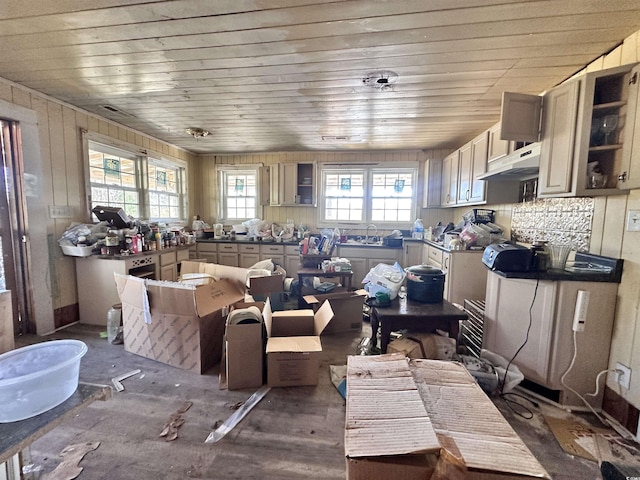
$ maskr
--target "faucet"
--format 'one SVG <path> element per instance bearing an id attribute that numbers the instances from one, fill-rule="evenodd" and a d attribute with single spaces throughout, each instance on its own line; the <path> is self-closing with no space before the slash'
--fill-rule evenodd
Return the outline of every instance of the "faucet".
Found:
<path id="1" fill-rule="evenodd" d="M 366 232 L 365 243 L 370 243 L 369 240 L 369 232 L 370 228 L 373 228 L 374 230 L 374 236 L 377 237 L 377 226 L 373 224 L 369 224 L 366 228 Z"/>

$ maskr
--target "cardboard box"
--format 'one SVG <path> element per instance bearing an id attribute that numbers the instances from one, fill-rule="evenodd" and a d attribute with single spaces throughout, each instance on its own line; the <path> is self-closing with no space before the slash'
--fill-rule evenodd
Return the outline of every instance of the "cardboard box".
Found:
<path id="1" fill-rule="evenodd" d="M 482 479 L 550 479 L 548 474 L 471 376 L 461 364 L 447 361 L 417 359 L 410 361 L 401 354 L 388 354 L 379 356 L 352 356 L 348 357 L 345 447 L 348 480 L 430 479 L 437 468 L 439 478 Z"/>
<path id="2" fill-rule="evenodd" d="M 148 281 L 135 277 L 115 274 L 116 284 L 122 305 L 124 345 L 126 351 L 187 370 L 202 373 L 220 361 L 225 324 L 226 307 L 244 298 L 244 286 L 236 281 L 223 279 L 202 286 L 186 285 L 176 282 L 164 282 Z"/>
<path id="3" fill-rule="evenodd" d="M 334 316 L 323 332 L 323 334 L 328 334 L 352 331 L 359 331 L 362 329 L 363 315 L 363 304 L 368 294 L 364 289 L 352 292 L 345 292 L 325 294 L 307 295 L 302 298 L 316 311 L 324 302 L 329 302 L 334 313 Z"/>
<path id="4" fill-rule="evenodd" d="M 272 274 L 274 275 L 258 276 L 249 276 L 249 292 L 253 300 L 259 302 L 265 302 L 268 296 L 273 311 L 280 310 L 284 310 L 285 303 L 284 280 L 284 276 L 280 274 Z"/>
<path id="5" fill-rule="evenodd" d="M 451 360 L 456 352 L 456 343 L 455 339 L 431 333 L 408 333 L 399 338 L 389 343 L 387 347 L 387 353 L 400 353 L 412 359 L 428 359 Z"/>
<path id="6" fill-rule="evenodd" d="M 248 323 L 236 324 L 232 323 L 232 314 L 227 319 L 225 335 L 225 372 L 227 389 L 232 390 L 261 387 L 263 383 L 263 366 L 264 348 L 263 335 L 264 325 L 261 317 L 259 323 Z M 261 313 L 264 307 L 264 303 L 238 303 L 232 309 L 239 310 L 255 306 Z"/>
<path id="7" fill-rule="evenodd" d="M 267 337 L 266 351 L 267 359 L 267 382 L 269 386 L 288 386 L 317 385 L 319 376 L 320 355 L 322 351 L 320 335 L 333 316 L 330 304 L 326 301 L 314 315 L 313 310 L 293 310 L 278 312 L 273 312 L 267 299 L 263 314 Z"/>

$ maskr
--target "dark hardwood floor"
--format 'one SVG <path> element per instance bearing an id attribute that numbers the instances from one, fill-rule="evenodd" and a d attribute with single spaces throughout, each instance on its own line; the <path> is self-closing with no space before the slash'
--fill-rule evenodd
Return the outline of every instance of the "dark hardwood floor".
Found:
<path id="1" fill-rule="evenodd" d="M 205 445 L 205 440 L 211 431 L 234 412 L 233 406 L 246 400 L 254 391 L 228 391 L 218 389 L 218 366 L 201 376 L 125 352 L 122 345 L 111 345 L 99 335 L 101 328 L 87 325 L 74 325 L 49 337 L 24 336 L 17 339 L 18 346 L 56 338 L 75 338 L 86 342 L 90 350 L 81 362 L 80 380 L 84 382 L 110 385 L 113 377 L 138 369 L 141 373 L 123 381 L 124 392 L 114 392 L 111 400 L 95 402 L 32 444 L 30 451 L 34 464 L 43 466 L 44 472 L 52 471 L 61 460 L 60 453 L 67 445 L 88 442 L 100 442 L 100 446 L 86 455 L 80 464 L 84 469 L 78 478 L 95 480 L 222 479 L 345 479 L 344 432 L 345 402 L 330 381 L 329 365 L 345 365 L 347 355 L 355 354 L 361 337 L 370 334 L 370 326 L 365 322 L 362 332 L 324 336 L 320 383 L 314 387 L 273 388 L 248 416 L 218 443 Z M 554 407 L 543 405 L 534 410 L 533 421 L 517 417 L 500 399 L 494 399 L 503 414 L 554 479 L 601 479 L 597 463 L 564 454 L 543 421 L 540 410 L 553 409 L 560 415 L 570 415 Z M 176 440 L 169 442 L 159 435 L 171 414 L 177 411 L 186 400 L 194 403 L 185 414 Z"/>

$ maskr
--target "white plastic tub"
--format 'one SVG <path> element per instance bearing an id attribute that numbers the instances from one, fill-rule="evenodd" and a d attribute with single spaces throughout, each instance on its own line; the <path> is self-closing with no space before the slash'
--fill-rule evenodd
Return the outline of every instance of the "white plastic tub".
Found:
<path id="1" fill-rule="evenodd" d="M 79 374 L 80 361 L 87 351 L 87 345 L 77 340 L 54 340 L 20 348 L 0 355 L 0 423 L 7 423 L 26 419 L 45 412 L 67 400 L 77 389 Z"/>

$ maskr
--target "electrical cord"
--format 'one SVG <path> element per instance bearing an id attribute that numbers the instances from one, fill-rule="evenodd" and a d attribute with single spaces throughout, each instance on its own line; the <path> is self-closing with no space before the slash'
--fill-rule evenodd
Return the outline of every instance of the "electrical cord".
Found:
<path id="1" fill-rule="evenodd" d="M 577 356 L 577 331 L 573 330 L 573 352 L 571 361 L 567 369 L 560 378 L 561 385 L 578 397 L 598 419 L 605 426 L 610 427 L 617 431 L 617 429 L 606 419 L 599 414 L 595 410 L 585 397 L 586 396 L 596 397 L 599 393 L 599 380 L 604 373 L 613 372 L 621 373 L 619 370 L 611 369 L 604 370 L 598 373 L 595 381 L 596 385 L 596 389 L 594 393 L 585 394 L 584 396 L 565 383 L 565 379 L 568 374 L 574 367 Z"/>
<path id="2" fill-rule="evenodd" d="M 539 284 L 539 277 L 537 276 L 532 300 L 529 309 L 529 323 L 527 328 L 524 342 L 519 347 L 506 366 L 503 378 L 501 382 L 499 382 L 499 396 L 505 401 L 507 406 L 516 414 L 528 420 L 533 418 L 533 412 L 522 404 L 511 399 L 510 397 L 513 396 L 521 398 L 531 403 L 534 407 L 538 408 L 539 405 L 531 400 L 519 394 L 508 392 L 504 393 L 504 388 L 509 369 L 509 368 L 515 359 L 528 342 L 529 336 L 533 321 L 533 316 L 532 311 L 537 295 Z M 518 411 L 512 406 L 516 405 L 525 412 Z"/>

